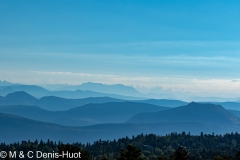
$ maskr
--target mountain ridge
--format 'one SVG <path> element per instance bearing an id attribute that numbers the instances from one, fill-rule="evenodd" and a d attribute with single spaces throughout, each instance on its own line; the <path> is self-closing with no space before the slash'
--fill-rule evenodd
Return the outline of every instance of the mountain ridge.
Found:
<path id="1" fill-rule="evenodd" d="M 69 91 L 65 90 L 59 91 L 50 91 L 43 88 L 39 86 L 33 85 L 13 85 L 11 86 L 6 86 L 0 87 L 0 96 L 5 96 L 10 93 L 12 93 L 18 91 L 23 91 L 37 98 L 41 98 L 47 96 L 55 96 L 63 98 L 68 98 L 75 99 L 93 97 L 110 97 L 119 99 L 130 100 L 141 100 L 146 98 L 128 96 L 124 95 L 116 94 L 111 94 L 98 92 L 87 90 L 81 90 Z"/>
<path id="2" fill-rule="evenodd" d="M 28 140 L 35 141 L 36 139 L 39 141 L 41 140 L 46 141 L 49 139 L 53 141 L 61 141 L 65 143 L 71 143 L 78 142 L 85 143 L 89 142 L 93 143 L 95 141 L 100 139 L 105 140 L 112 140 L 128 136 L 129 137 L 134 135 L 154 133 L 160 135 L 164 135 L 172 132 L 176 132 L 180 133 L 184 131 L 193 134 L 199 135 L 200 132 L 209 133 L 209 134 L 213 132 L 218 133 L 225 133 L 227 128 L 223 128 L 216 126 L 207 126 L 203 124 L 199 123 L 164 123 L 142 124 L 125 124 L 127 123 L 113 124 L 114 123 L 94 125 L 83 127 L 70 127 L 59 125 L 53 123 L 49 123 L 38 121 L 33 120 L 21 117 L 8 114 L 0 113 L 0 128 L 2 128 L 0 131 L 1 138 L 0 141 L 2 143 L 12 143 L 24 140 L 26 141 Z M 234 128 L 230 128 L 230 131 L 234 131 Z"/>
<path id="3" fill-rule="evenodd" d="M 38 120 L 46 122 L 50 122 L 62 125 L 69 126 L 83 126 L 96 124 L 107 123 L 111 122 L 114 123 L 122 123 L 133 116 L 139 113 L 143 112 L 158 111 L 168 109 L 167 107 L 162 107 L 149 104 L 140 103 L 132 102 L 110 102 L 106 103 L 102 103 L 98 104 L 96 103 L 88 104 L 78 107 L 64 111 L 48 111 L 36 106 L 17 105 L 7 106 L 0 106 L 0 112 L 19 116 L 35 120 Z"/>
<path id="4" fill-rule="evenodd" d="M 113 84 L 113 85 L 98 83 L 88 82 L 80 85 L 71 86 L 67 86 L 62 88 L 64 90 L 88 90 L 98 92 L 112 94 L 117 94 L 129 96 L 142 96 L 142 94 L 134 88 L 129 86 L 126 86 L 122 84 Z"/>
<path id="5" fill-rule="evenodd" d="M 134 102 L 138 102 L 145 103 L 156 105 L 168 107 L 177 107 L 182 106 L 188 104 L 187 102 L 182 101 L 178 100 L 164 99 L 148 99 L 144 100 L 138 100 Z"/>
<path id="6" fill-rule="evenodd" d="M 226 125 L 230 124 L 239 123 L 240 119 L 236 116 L 229 112 L 221 106 L 220 105 L 208 104 L 204 104 L 192 102 L 187 105 L 169 109 L 170 110 L 161 111 L 153 113 L 141 113 L 135 116 L 134 116 L 127 121 L 127 123 L 143 123 L 170 122 L 197 122 L 205 124 L 218 125 Z"/>

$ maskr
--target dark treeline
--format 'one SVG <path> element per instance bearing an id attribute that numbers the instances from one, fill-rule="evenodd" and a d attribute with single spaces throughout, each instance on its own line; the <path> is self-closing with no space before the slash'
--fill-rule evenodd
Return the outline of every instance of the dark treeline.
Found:
<path id="1" fill-rule="evenodd" d="M 205 134 L 202 133 L 198 136 L 183 132 L 184 133 L 179 134 L 175 133 L 168 134 L 164 136 L 159 136 L 152 134 L 146 135 L 142 134 L 135 137 L 134 136 L 130 138 L 128 137 L 122 138 L 117 140 L 109 141 L 98 140 L 91 144 L 90 143 L 84 144 L 78 143 L 68 144 L 64 144 L 61 142 L 53 142 L 49 140 L 47 142 L 39 141 L 32 142 L 28 141 L 20 142 L 7 145 L 1 142 L 0 149 L 2 151 L 14 151 L 26 153 L 29 151 L 41 151 L 47 153 L 60 153 L 60 155 L 62 151 L 68 151 L 74 153 L 78 151 L 82 153 L 81 155 L 82 159 L 107 160 L 154 160 L 179 160 L 183 159 L 196 160 L 235 160 L 240 159 L 240 134 L 236 133 L 232 133 L 223 135 Z"/>

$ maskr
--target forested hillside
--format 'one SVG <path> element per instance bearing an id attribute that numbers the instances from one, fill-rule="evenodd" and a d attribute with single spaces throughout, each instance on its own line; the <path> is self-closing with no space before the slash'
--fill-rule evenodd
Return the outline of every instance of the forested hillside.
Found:
<path id="1" fill-rule="evenodd" d="M 134 159 L 143 160 L 184 160 L 188 159 L 193 160 L 231 160 L 240 159 L 240 151 L 239 153 L 240 145 L 240 134 L 236 133 L 231 133 L 223 135 L 207 134 L 201 133 L 197 136 L 194 136 L 189 133 L 181 132 L 183 133 L 174 133 L 168 134 L 164 136 L 158 136 L 153 134 L 145 135 L 142 134 L 135 137 L 127 137 L 116 140 L 110 141 L 102 141 L 101 139 L 92 143 L 82 144 L 77 142 L 72 144 L 64 144 L 61 142 L 55 142 L 48 140 L 47 142 L 39 141 L 29 142 L 31 141 L 25 141 L 6 145 L 3 142 L 0 146 L 0 150 L 5 151 L 10 151 L 15 150 L 18 152 L 23 150 L 25 154 L 28 151 L 34 151 L 39 150 L 47 153 L 60 152 L 63 150 L 71 152 L 81 151 L 82 155 L 82 159 L 107 160 L 126 160 L 136 160 Z"/>

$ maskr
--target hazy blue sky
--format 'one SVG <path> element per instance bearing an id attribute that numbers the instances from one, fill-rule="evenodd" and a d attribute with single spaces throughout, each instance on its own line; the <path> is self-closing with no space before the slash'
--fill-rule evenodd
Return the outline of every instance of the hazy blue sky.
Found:
<path id="1" fill-rule="evenodd" d="M 150 1 L 144 0 L 129 1 L 125 0 L 86 0 L 80 1 L 44 0 L 38 1 L 26 0 L 22 1 L 16 0 L 1 0 L 0 5 L 0 80 L 7 80 L 13 82 L 35 84 L 58 83 L 79 84 L 89 81 L 110 84 L 120 83 L 133 86 L 142 91 L 146 91 L 146 87 L 155 93 L 166 92 L 193 94 L 197 96 L 211 96 L 240 97 L 240 11 L 240 1 L 214 0 L 199 1 L 193 0 L 154 0 Z"/>

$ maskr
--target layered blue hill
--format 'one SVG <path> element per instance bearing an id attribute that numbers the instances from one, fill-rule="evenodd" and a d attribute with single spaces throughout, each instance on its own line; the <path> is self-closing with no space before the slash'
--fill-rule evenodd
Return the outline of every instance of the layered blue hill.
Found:
<path id="1" fill-rule="evenodd" d="M 221 106 L 220 105 L 208 104 L 203 104 L 193 102 L 189 104 L 184 106 L 178 107 L 163 111 L 161 111 L 153 113 L 141 113 L 133 117 L 126 122 L 129 123 L 149 123 L 170 122 L 196 122 L 205 124 L 210 125 L 220 125 L 218 126 L 224 125 L 239 124 L 240 122 L 240 118 L 239 118 L 228 111 Z"/>
<path id="2" fill-rule="evenodd" d="M 177 100 L 161 99 L 149 99 L 145 100 L 139 100 L 135 102 L 146 103 L 147 103 L 155 105 L 163 106 L 168 107 L 173 107 L 171 108 L 176 107 L 177 107 L 185 105 L 189 104 L 188 103 L 183 101 Z"/>
<path id="3" fill-rule="evenodd" d="M 79 142 L 83 143 L 92 142 L 100 139 L 105 140 L 111 140 L 121 138 L 126 136 L 130 137 L 138 135 L 142 133 L 145 134 L 153 134 L 164 135 L 172 132 L 176 132 L 180 133 L 183 131 L 187 132 L 191 132 L 191 134 L 200 134 L 200 132 L 208 133 L 209 134 L 213 132 L 218 133 L 223 133 L 227 130 L 217 127 L 210 127 L 206 125 L 199 123 L 164 123 L 142 124 L 123 124 L 125 123 L 115 124 L 112 123 L 106 124 L 95 125 L 83 127 L 69 127 L 58 125 L 51 123 L 42 122 L 29 119 L 17 116 L 6 114 L 0 113 L 0 134 L 1 136 L 0 143 L 9 143 L 25 141 L 29 140 L 33 141 L 37 139 L 40 140 L 46 141 L 49 139 L 53 141 L 61 141 L 65 143 L 70 143 Z"/>
<path id="4" fill-rule="evenodd" d="M 38 120 L 46 122 L 50 122 L 67 126 L 85 126 L 94 124 L 111 123 L 122 123 L 133 116 L 139 113 L 146 112 L 153 112 L 170 109 L 166 107 L 157 106 L 149 104 L 132 102 L 110 102 L 108 103 L 94 104 L 92 103 L 64 111 L 48 111 L 36 106 L 19 105 L 5 106 L 0 106 L 0 112 L 20 116 L 34 120 Z"/>
<path id="5" fill-rule="evenodd" d="M 38 99 L 27 93 L 23 91 L 16 91 L 18 92 L 11 93 L 4 97 L 0 98 L 0 106 L 17 105 L 29 105 L 38 106 L 44 109 L 52 111 L 56 111 L 72 109 L 72 108 L 85 105 L 91 103 L 98 103 L 119 102 L 126 102 L 126 100 L 119 99 L 108 97 L 91 97 L 79 99 L 69 99 L 53 96 L 48 96 Z M 187 104 L 186 102 L 176 100 L 172 100 L 158 99 L 160 100 L 154 99 L 150 99 L 148 100 L 144 100 L 132 101 L 130 102 L 139 103 L 145 103 L 159 106 L 170 107 L 176 107 Z M 70 95 L 72 91 L 68 91 L 71 92 Z"/>
<path id="6" fill-rule="evenodd" d="M 68 99 L 52 96 L 43 97 L 39 99 L 38 99 L 23 91 L 16 91 L 18 92 L 11 93 L 4 97 L 1 97 L 0 100 L 0 106 L 17 105 L 29 105 L 38 106 L 42 108 L 47 110 L 54 111 L 67 110 L 76 107 L 84 105 L 91 103 L 98 103 L 117 102 L 125 102 L 125 100 L 118 99 L 107 97 L 92 97 L 80 99 Z"/>
<path id="7" fill-rule="evenodd" d="M 37 98 L 41 98 L 47 96 L 55 96 L 63 98 L 76 99 L 92 97 L 110 97 L 119 99 L 130 100 L 140 100 L 145 98 L 134 97 L 132 96 L 126 96 L 124 93 L 123 95 L 111 93 L 105 93 L 88 90 L 76 90 L 72 91 L 68 90 L 52 91 L 47 90 L 41 87 L 34 85 L 13 85 L 11 86 L 4 86 L 0 87 L 0 96 L 5 96 L 10 93 L 12 93 L 18 91 L 23 91 Z"/>
<path id="8" fill-rule="evenodd" d="M 88 83 L 84 83 L 80 85 L 74 86 L 68 86 L 61 88 L 64 90 L 73 90 L 71 91 L 80 90 L 88 90 L 98 92 L 110 94 L 116 94 L 129 96 L 138 97 L 144 96 L 134 88 L 129 86 L 127 86 L 120 84 L 108 85 L 99 83 L 95 83 L 89 82 Z"/>

